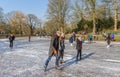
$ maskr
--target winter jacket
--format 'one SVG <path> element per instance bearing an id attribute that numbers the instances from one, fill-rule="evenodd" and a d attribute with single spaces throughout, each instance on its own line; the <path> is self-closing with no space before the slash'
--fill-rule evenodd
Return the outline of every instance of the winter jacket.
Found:
<path id="1" fill-rule="evenodd" d="M 74 42 L 76 39 L 76 34 L 74 32 L 73 37 Z"/>
<path id="2" fill-rule="evenodd" d="M 59 38 L 56 34 L 55 36 L 51 38 L 50 46 L 49 51 L 49 56 L 52 56 L 54 54 L 54 50 L 56 50 L 58 54 L 59 46 Z"/>
<path id="3" fill-rule="evenodd" d="M 72 35 L 69 39 L 69 42 L 72 43 L 73 43 L 73 37 Z"/>
<path id="4" fill-rule="evenodd" d="M 60 42 L 60 51 L 63 51 L 65 48 L 64 39 L 61 39 Z"/>
<path id="5" fill-rule="evenodd" d="M 9 41 L 12 42 L 14 39 L 15 41 L 15 36 L 14 35 L 9 37 Z"/>
<path id="6" fill-rule="evenodd" d="M 92 34 L 91 35 L 90 33 L 89 38 L 93 39 L 91 38 L 93 37 Z"/>
<path id="7" fill-rule="evenodd" d="M 107 38 L 107 43 L 110 44 L 110 43 L 111 38 L 109 34 Z"/>
<path id="8" fill-rule="evenodd" d="M 78 50 L 82 49 L 82 41 L 80 41 L 77 37 L 76 44 L 76 49 Z"/>
<path id="9" fill-rule="evenodd" d="M 112 33 L 111 36 L 112 39 L 114 39 L 114 33 Z"/>

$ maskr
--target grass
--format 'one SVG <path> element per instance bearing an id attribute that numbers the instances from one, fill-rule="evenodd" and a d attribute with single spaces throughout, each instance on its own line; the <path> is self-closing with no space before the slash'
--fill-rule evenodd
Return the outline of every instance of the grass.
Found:
<path id="1" fill-rule="evenodd" d="M 92 40 L 103 41 L 104 39 L 102 35 L 97 35 L 96 38 L 95 38 Z M 115 35 L 115 39 L 116 41 L 120 41 L 120 35 Z M 65 39 L 69 39 L 70 38 L 70 34 L 66 34 L 65 37 Z M 6 38 L 6 35 L 0 35 L 0 38 Z M 83 36 L 85 37 L 85 40 L 88 40 L 88 35 Z M 76 36 L 78 37 L 80 35 L 77 34 Z M 80 36 L 82 36 L 81 34 Z"/>
<path id="2" fill-rule="evenodd" d="M 94 37 L 93 40 L 98 41 L 103 41 L 104 39 L 105 38 L 101 35 L 96 35 L 95 39 Z M 115 35 L 115 41 L 120 41 L 120 35 Z M 66 37 L 64 38 L 69 39 L 70 38 L 70 34 L 68 34 L 64 36 Z M 88 36 L 88 35 L 84 35 L 86 41 L 87 40 L 89 39 Z M 78 37 L 80 35 L 77 34 L 76 36 Z M 82 36 L 81 34 L 80 36 Z"/>

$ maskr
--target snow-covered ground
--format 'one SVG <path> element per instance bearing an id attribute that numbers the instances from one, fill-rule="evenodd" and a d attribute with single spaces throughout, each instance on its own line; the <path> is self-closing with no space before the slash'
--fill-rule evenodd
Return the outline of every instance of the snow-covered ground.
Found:
<path id="1" fill-rule="evenodd" d="M 106 43 L 100 43 L 98 42 L 90 44 L 83 44 L 82 57 L 83 59 L 77 63 L 75 59 L 76 53 L 77 52 L 74 46 L 72 48 L 68 42 L 67 40 L 65 43 L 65 47 L 66 45 L 64 59 L 65 63 L 62 65 L 61 66 L 61 70 L 57 70 L 54 68 L 55 64 L 55 57 L 53 57 L 48 67 L 48 71 L 44 72 L 43 68 L 46 58 L 47 60 L 48 55 L 49 45 L 50 41 L 45 39 L 46 40 L 39 39 L 35 39 L 30 42 L 29 43 L 27 38 L 21 38 L 23 39 L 18 39 L 15 41 L 14 42 L 14 48 L 12 49 L 9 48 L 9 43 L 8 39 L 0 39 L 0 77 L 120 77 L 120 44 L 113 43 L 112 46 L 113 47 L 108 48 L 106 47 Z"/>

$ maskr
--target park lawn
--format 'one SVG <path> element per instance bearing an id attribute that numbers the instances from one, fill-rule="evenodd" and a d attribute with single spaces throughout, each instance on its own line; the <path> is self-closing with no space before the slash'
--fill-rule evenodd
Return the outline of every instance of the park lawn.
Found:
<path id="1" fill-rule="evenodd" d="M 103 41 L 104 39 L 105 38 L 101 35 L 96 35 L 95 34 L 96 38 L 93 38 L 93 40 L 98 41 Z M 120 41 L 120 35 L 115 35 L 115 41 Z M 65 37 L 65 39 L 69 39 L 70 38 L 70 34 L 66 34 Z M 88 38 L 89 40 L 88 35 L 83 35 L 85 36 L 85 40 L 88 40 Z M 80 34 L 76 34 L 77 38 L 79 35 Z M 80 36 L 82 36 L 81 34 Z"/>

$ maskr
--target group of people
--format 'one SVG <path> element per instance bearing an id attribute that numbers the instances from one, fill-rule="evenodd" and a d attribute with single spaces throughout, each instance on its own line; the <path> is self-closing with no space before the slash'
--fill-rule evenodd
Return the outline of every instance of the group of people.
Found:
<path id="1" fill-rule="evenodd" d="M 107 40 L 107 48 L 111 46 L 110 45 L 111 41 L 115 41 L 114 36 L 115 36 L 114 33 L 108 33 L 108 35 L 105 31 L 103 34 L 103 36 L 105 40 L 106 42 Z M 92 40 L 93 37 L 91 33 L 89 36 L 90 44 L 91 42 L 93 39 Z"/>
<path id="2" fill-rule="evenodd" d="M 64 33 L 63 33 L 59 31 L 56 32 L 56 33 L 51 39 L 49 51 L 49 55 L 46 61 L 44 67 L 46 72 L 46 69 L 48 65 L 50 60 L 51 60 L 52 56 L 55 56 L 56 58 L 55 66 L 57 70 L 59 67 L 59 62 L 61 64 L 64 62 L 63 59 L 65 46 L 64 41 L 65 36 L 64 38 Z M 76 47 L 77 51 L 76 62 L 77 62 L 82 59 L 81 55 L 82 57 L 82 38 L 79 36 L 76 40 L 76 37 L 73 33 L 73 37 L 74 35 L 75 37 L 70 38 L 76 41 Z"/>
<path id="3" fill-rule="evenodd" d="M 55 56 L 56 58 L 56 60 L 55 65 L 57 66 L 55 66 L 57 70 L 59 68 L 59 64 L 60 64 L 64 63 L 63 59 L 64 53 L 65 45 L 64 41 L 65 43 L 65 37 L 63 32 L 57 31 L 55 35 L 51 38 L 50 44 L 49 53 L 48 52 L 49 55 L 46 61 L 44 67 L 46 72 L 46 69 L 52 57 Z M 76 57 L 76 62 L 77 62 L 82 59 L 82 46 L 83 40 L 81 36 L 78 36 L 78 38 L 76 38 L 76 34 L 73 32 L 70 37 L 69 40 L 70 44 L 71 42 L 71 47 L 74 40 L 76 43 L 77 54 Z M 112 38 L 110 33 L 107 34 L 109 35 L 104 34 L 105 39 L 106 38 L 108 46 L 106 47 L 110 47 L 110 43 L 111 39 L 114 39 Z M 10 44 L 10 48 L 13 48 L 13 42 L 15 39 L 15 37 L 12 33 L 9 37 Z M 92 35 L 93 34 L 89 35 L 89 40 L 92 41 Z"/>
<path id="4" fill-rule="evenodd" d="M 49 55 L 45 63 L 45 66 L 44 67 L 46 72 L 46 69 L 50 60 L 51 60 L 52 56 L 55 56 L 56 57 L 56 61 L 55 64 L 57 69 L 59 66 L 59 62 L 62 63 L 63 63 L 63 58 L 65 46 L 64 41 L 64 33 L 63 33 L 59 31 L 56 32 L 56 33 L 51 39 L 49 51 Z"/>
<path id="5" fill-rule="evenodd" d="M 75 32 L 72 32 L 70 35 L 69 42 L 71 46 L 73 46 L 73 42 L 76 40 L 76 36 Z M 93 35 L 91 34 L 88 35 L 88 39 L 90 42 L 90 44 L 93 40 Z M 82 33 L 81 39 L 82 37 L 81 41 L 82 40 L 83 43 L 85 39 L 85 37 Z"/>
<path id="6" fill-rule="evenodd" d="M 114 36 L 115 38 L 115 34 L 113 33 L 108 33 L 108 34 L 105 32 L 104 31 L 103 36 L 106 41 L 107 37 L 108 36 L 110 36 L 112 41 L 115 41 Z"/>
<path id="7" fill-rule="evenodd" d="M 114 33 L 108 33 L 108 35 L 105 31 L 103 34 L 103 36 L 105 40 L 106 42 L 107 40 L 107 48 L 111 46 L 110 45 L 111 41 L 115 41 L 114 37 L 115 37 Z"/>

